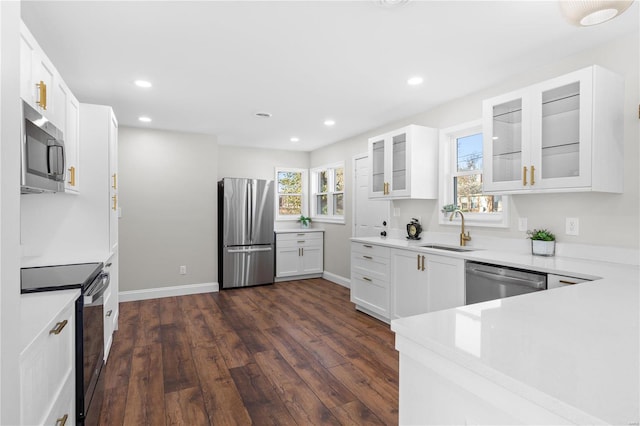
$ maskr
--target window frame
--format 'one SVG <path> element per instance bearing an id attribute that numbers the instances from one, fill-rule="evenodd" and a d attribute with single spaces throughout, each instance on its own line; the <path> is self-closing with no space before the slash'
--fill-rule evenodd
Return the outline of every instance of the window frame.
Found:
<path id="1" fill-rule="evenodd" d="M 477 171 L 457 173 L 457 151 L 456 140 L 461 137 L 473 135 L 479 133 L 483 133 L 482 124 L 482 120 L 475 120 L 440 130 L 440 175 L 439 202 L 437 212 L 439 219 L 439 224 L 449 226 L 460 226 L 460 218 L 456 216 L 452 222 L 440 212 L 443 206 L 454 203 L 454 190 L 453 179 L 454 175 L 477 174 Z M 488 213 L 480 213 L 464 212 L 465 225 L 482 227 L 505 228 L 509 228 L 509 211 L 510 201 L 509 196 L 499 194 L 502 198 L 502 212 Z"/>
<path id="2" fill-rule="evenodd" d="M 346 189 L 346 171 L 344 161 L 341 161 L 310 169 L 310 205 L 311 217 L 313 221 L 330 223 L 345 224 L 345 210 L 346 201 L 345 197 Z M 332 214 L 322 215 L 317 214 L 317 196 L 327 195 L 327 211 Z M 328 192 L 319 192 L 318 187 L 319 177 L 320 173 L 325 171 L 331 171 L 328 176 Z M 334 196 L 341 193 L 343 197 L 343 215 L 333 214 L 334 210 Z M 343 169 L 343 187 L 342 191 L 335 191 L 335 169 Z"/>
<path id="3" fill-rule="evenodd" d="M 308 216 L 308 169 L 286 167 L 275 167 L 275 176 L 274 180 L 275 184 L 274 192 L 275 198 L 275 221 L 298 221 L 301 215 Z M 278 176 L 280 172 L 293 173 L 301 173 L 301 188 L 302 192 L 299 194 L 295 193 L 291 194 L 279 193 L 279 180 Z M 280 195 L 297 195 L 301 196 L 301 208 L 302 212 L 300 214 L 290 215 L 281 215 L 279 211 L 279 201 Z"/>

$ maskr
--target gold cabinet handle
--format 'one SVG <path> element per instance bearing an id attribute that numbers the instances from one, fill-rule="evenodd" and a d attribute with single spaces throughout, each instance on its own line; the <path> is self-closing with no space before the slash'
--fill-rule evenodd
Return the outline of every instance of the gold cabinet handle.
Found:
<path id="1" fill-rule="evenodd" d="M 532 187 L 535 183 L 534 176 L 535 170 L 535 166 L 533 165 L 531 166 L 530 175 L 530 184 Z"/>
<path id="2" fill-rule="evenodd" d="M 114 173 L 112 176 L 113 181 L 112 186 L 113 189 L 117 189 L 117 174 Z"/>
<path id="3" fill-rule="evenodd" d="M 39 90 L 38 89 L 39 94 L 39 98 L 36 103 L 44 110 L 48 109 L 47 108 L 47 88 L 45 83 L 41 80 L 40 82 L 36 84 Z"/>
<path id="4" fill-rule="evenodd" d="M 559 280 L 559 283 L 570 285 L 579 284 L 576 282 L 568 281 L 564 280 Z"/>
<path id="5" fill-rule="evenodd" d="M 526 186 L 527 184 L 527 167 L 525 166 L 523 166 L 523 186 Z"/>
<path id="6" fill-rule="evenodd" d="M 372 282 L 372 280 L 370 278 L 366 277 L 363 276 L 363 280 L 370 282 Z"/>
<path id="7" fill-rule="evenodd" d="M 420 255 L 417 255 L 417 270 L 420 270 Z"/>
<path id="8" fill-rule="evenodd" d="M 363 245 L 363 247 L 368 248 L 374 248 L 370 245 Z"/>
<path id="9" fill-rule="evenodd" d="M 56 422 L 55 426 L 61 425 L 59 426 L 65 426 L 66 422 L 68 418 L 68 414 L 66 414 L 62 417 L 57 419 Z"/>
<path id="10" fill-rule="evenodd" d="M 423 255 L 422 257 L 421 255 L 422 261 L 421 271 L 424 271 L 425 269 L 425 256 Z"/>
<path id="11" fill-rule="evenodd" d="M 57 335 L 61 333 L 61 332 L 67 324 L 69 322 L 66 319 L 61 322 L 58 322 L 55 327 L 51 330 L 50 330 L 49 334 L 53 334 Z"/>
<path id="12" fill-rule="evenodd" d="M 74 166 L 72 166 L 68 169 L 69 173 L 69 184 L 70 186 L 74 186 L 76 185 L 75 176 L 75 170 L 76 170 Z"/>
<path id="13" fill-rule="evenodd" d="M 115 211 L 117 208 L 117 195 L 113 195 L 112 197 L 113 203 L 112 209 Z"/>

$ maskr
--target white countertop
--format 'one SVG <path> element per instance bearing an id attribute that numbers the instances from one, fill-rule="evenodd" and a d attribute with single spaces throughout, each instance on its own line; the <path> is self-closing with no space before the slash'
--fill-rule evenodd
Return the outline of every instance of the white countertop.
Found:
<path id="1" fill-rule="evenodd" d="M 21 295 L 21 316 L 19 325 L 21 341 L 20 352 L 24 351 L 53 319 L 70 303 L 74 302 L 80 295 L 80 289 L 74 289 L 70 290 L 66 290 L 25 294 Z"/>
<path id="2" fill-rule="evenodd" d="M 106 251 L 97 251 L 95 252 L 84 252 L 80 253 L 76 252 L 72 253 L 60 253 L 44 256 L 23 256 L 21 260 L 21 268 L 72 264 L 101 262 L 105 263 L 108 259 L 112 257 L 114 253 Z"/>
<path id="3" fill-rule="evenodd" d="M 274 231 L 276 234 L 281 233 L 299 233 L 318 232 L 322 232 L 326 231 L 322 228 L 292 228 L 288 229 L 282 228 L 284 229 L 275 229 Z"/>
<path id="4" fill-rule="evenodd" d="M 373 237 L 352 240 L 400 248 L 409 248 L 442 255 L 586 278 L 604 277 L 591 282 L 409 317 L 391 321 L 391 327 L 394 332 L 528 399 L 576 423 L 636 424 L 640 419 L 640 329 L 639 325 L 640 299 L 639 268 L 635 266 L 559 257 L 543 257 L 492 250 L 480 250 L 463 253 L 417 248 L 414 242 Z"/>

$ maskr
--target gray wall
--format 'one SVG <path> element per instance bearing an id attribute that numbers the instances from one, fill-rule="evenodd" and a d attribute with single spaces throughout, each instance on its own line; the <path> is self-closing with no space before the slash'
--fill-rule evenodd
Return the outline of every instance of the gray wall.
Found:
<path id="1" fill-rule="evenodd" d="M 119 192 L 122 215 L 119 222 L 120 290 L 125 291 L 181 285 L 217 282 L 217 248 L 216 244 L 217 212 L 216 192 L 217 188 L 218 147 L 216 138 L 211 136 L 119 127 L 119 163 L 120 187 Z M 187 275 L 179 275 L 179 265 L 187 265 Z"/>
<path id="2" fill-rule="evenodd" d="M 549 227 L 557 232 L 559 242 L 617 246 L 637 249 L 639 245 L 640 225 L 638 218 L 640 214 L 639 204 L 640 196 L 638 164 L 640 159 L 638 121 L 639 88 L 638 83 L 639 69 L 638 65 L 639 39 L 635 33 L 553 64 L 545 65 L 528 73 L 517 76 L 501 84 L 445 104 L 421 114 L 374 129 L 360 135 L 311 152 L 310 166 L 314 167 L 332 161 L 344 160 L 346 165 L 351 165 L 353 155 L 367 151 L 367 138 L 410 124 L 416 124 L 438 128 L 445 128 L 481 118 L 481 100 L 594 64 L 599 64 L 624 76 L 626 84 L 625 91 L 625 165 L 624 194 L 577 193 L 521 195 L 511 196 L 510 227 L 506 229 L 471 228 L 472 236 L 498 236 L 512 238 L 525 238 L 525 233 L 517 231 L 517 217 L 528 217 L 528 227 Z M 347 190 L 345 207 L 346 225 L 326 225 L 325 251 L 326 255 L 325 270 L 340 276 L 349 277 L 349 245 L 346 239 L 351 235 L 352 223 L 351 192 Z M 459 228 L 439 225 L 437 215 L 440 207 L 437 200 L 405 200 L 393 202 L 394 207 L 400 207 L 401 215 L 390 220 L 392 228 L 402 229 L 411 217 L 421 216 L 426 231 L 457 233 Z M 565 217 L 578 217 L 580 221 L 580 235 L 576 237 L 564 235 Z M 352 169 L 347 166 L 346 184 L 352 183 Z"/>
<path id="3" fill-rule="evenodd" d="M 218 171 L 218 178 L 231 177 L 240 177 L 258 179 L 274 179 L 276 167 L 309 168 L 309 153 L 301 151 L 289 151 L 254 148 L 243 148 L 220 145 L 218 149 L 219 154 Z"/>

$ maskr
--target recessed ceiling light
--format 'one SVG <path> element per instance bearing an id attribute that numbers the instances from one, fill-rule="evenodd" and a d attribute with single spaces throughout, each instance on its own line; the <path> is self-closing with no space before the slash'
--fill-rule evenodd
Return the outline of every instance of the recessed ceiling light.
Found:
<path id="1" fill-rule="evenodd" d="M 324 121 L 324 125 L 330 127 L 335 125 L 335 121 L 330 119 L 328 119 Z"/>
<path id="2" fill-rule="evenodd" d="M 139 121 L 147 123 L 151 122 L 153 120 L 149 117 L 145 116 L 142 116 L 138 118 Z"/>
<path id="3" fill-rule="evenodd" d="M 152 83 L 148 81 L 142 80 L 137 80 L 134 82 L 136 86 L 143 88 L 148 88 L 152 87 Z"/>
<path id="4" fill-rule="evenodd" d="M 267 112 L 259 112 L 255 113 L 255 116 L 262 118 L 268 118 L 272 117 L 272 114 Z"/>
<path id="5" fill-rule="evenodd" d="M 419 85 L 423 83 L 423 78 L 418 76 L 415 76 L 408 79 L 407 82 L 408 85 Z"/>
<path id="6" fill-rule="evenodd" d="M 290 141 L 296 143 L 294 142 L 299 142 L 300 139 L 296 137 L 292 137 L 291 139 L 290 137 Z"/>

